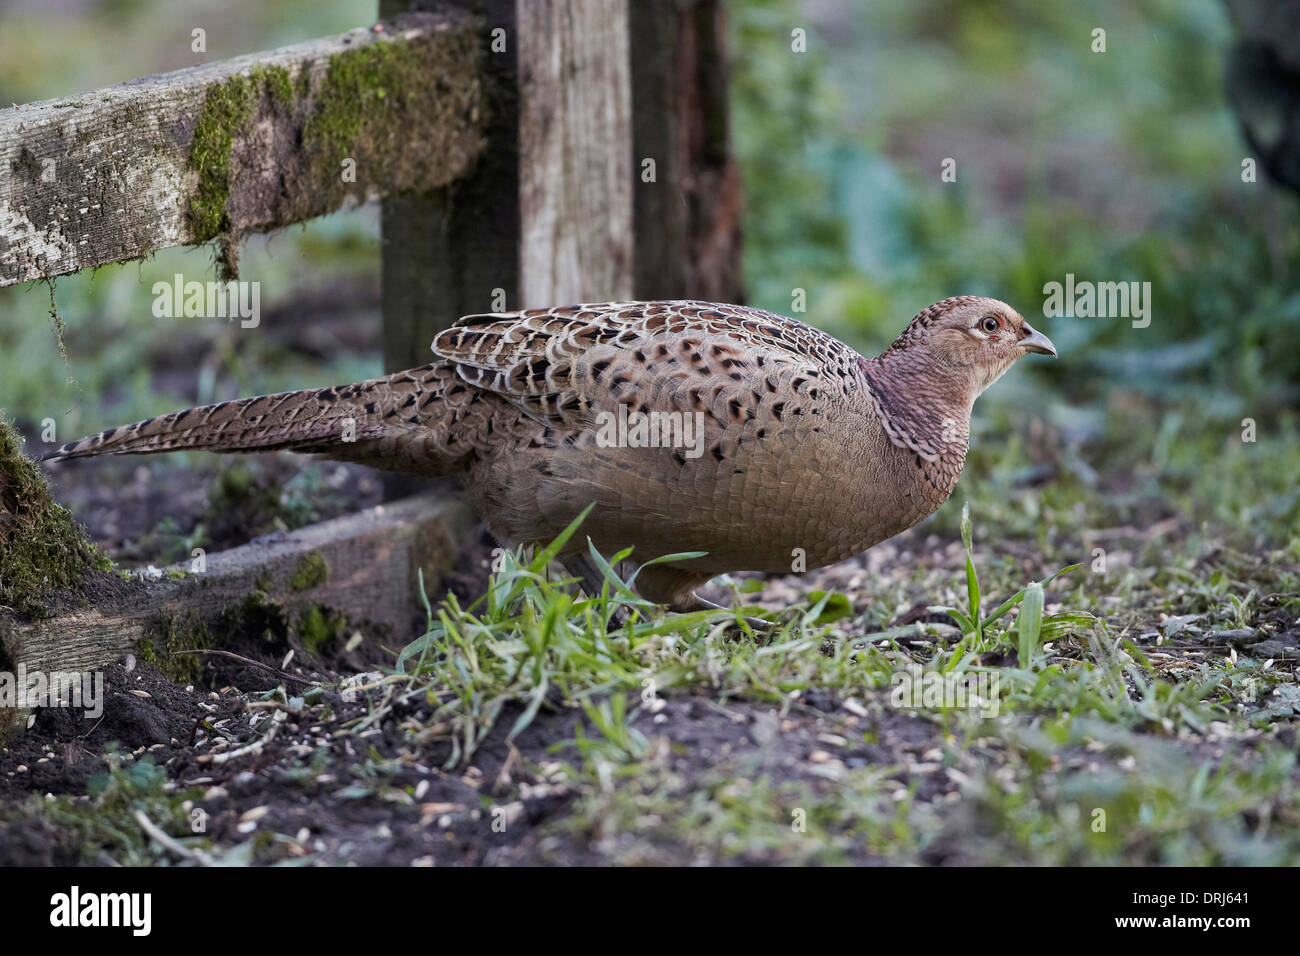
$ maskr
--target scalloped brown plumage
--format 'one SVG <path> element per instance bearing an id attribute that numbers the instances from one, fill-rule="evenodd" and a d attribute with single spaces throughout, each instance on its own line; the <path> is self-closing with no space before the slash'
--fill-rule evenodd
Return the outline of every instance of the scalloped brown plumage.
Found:
<path id="1" fill-rule="evenodd" d="M 998 300 L 961 295 L 919 312 L 890 348 L 872 360 L 805 323 L 753 308 L 693 301 L 617 302 L 464 317 L 434 339 L 435 363 L 361 383 L 277 394 L 189 409 L 104 432 L 62 447 L 50 459 L 202 448 L 219 452 L 295 451 L 420 475 L 458 475 L 492 534 L 505 541 L 532 544 L 550 541 L 592 502 L 596 503 L 582 531 L 606 555 L 634 545 L 636 560 L 689 551 L 707 551 L 706 557 L 645 568 L 636 587 L 646 598 L 682 610 L 701 606 L 694 589 L 723 571 L 812 569 L 852 556 L 918 522 L 942 505 L 959 479 L 967 448 L 971 407 L 976 397 L 1026 351 L 1056 353 L 1048 340 Z M 561 556 L 591 588 L 599 581 L 580 534 Z"/>

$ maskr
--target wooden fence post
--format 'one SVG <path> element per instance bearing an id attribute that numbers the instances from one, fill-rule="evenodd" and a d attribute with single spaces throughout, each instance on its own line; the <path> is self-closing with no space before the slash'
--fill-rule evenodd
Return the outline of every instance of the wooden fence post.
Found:
<path id="1" fill-rule="evenodd" d="M 389 372 L 427 363 L 432 336 L 463 314 L 636 297 L 741 300 L 739 177 L 730 151 L 722 0 L 454 0 L 453 6 L 480 16 L 489 115 L 487 147 L 470 176 L 424 196 L 390 198 L 383 206 L 384 357 Z M 380 0 L 385 18 L 437 0 Z"/>
<path id="2" fill-rule="evenodd" d="M 518 3 L 520 98 L 521 306 L 547 307 L 585 301 L 628 299 L 634 295 L 631 88 L 628 0 L 522 0 Z"/>
<path id="3" fill-rule="evenodd" d="M 388 372 L 428 363 L 433 335 L 463 315 L 633 295 L 630 82 L 627 0 L 453 0 L 452 5 L 479 16 L 488 116 L 488 144 L 471 175 L 431 194 L 386 199 L 383 208 L 384 362 Z M 429 7 L 431 0 L 381 0 L 381 16 Z"/>
<path id="4" fill-rule="evenodd" d="M 637 0 L 631 6 L 631 32 L 636 41 L 632 61 L 635 180 L 635 296 L 640 299 L 691 298 L 728 302 L 745 300 L 741 256 L 742 191 L 738 168 L 731 150 L 724 0 Z M 647 181 L 647 160 L 653 160 L 654 181 Z"/>
<path id="5" fill-rule="evenodd" d="M 385 198 L 382 204 L 382 251 L 383 347 L 385 371 L 397 371 L 431 362 L 430 345 L 435 333 L 465 314 L 494 310 L 494 290 L 499 290 L 507 305 L 519 301 L 519 174 L 515 0 L 460 0 L 452 5 L 475 13 L 482 21 L 479 37 L 487 121 L 484 131 L 487 144 L 471 174 L 431 193 Z M 408 0 L 380 0 L 380 18 L 390 18 L 402 12 L 448 5 Z"/>

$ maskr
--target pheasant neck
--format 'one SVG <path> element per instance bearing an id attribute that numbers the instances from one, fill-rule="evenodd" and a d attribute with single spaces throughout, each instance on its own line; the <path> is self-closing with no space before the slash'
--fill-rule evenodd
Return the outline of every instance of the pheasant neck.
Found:
<path id="1" fill-rule="evenodd" d="M 960 461 L 964 458 L 968 446 L 970 419 L 975 393 L 968 374 L 962 369 L 917 359 L 916 355 L 891 350 L 873 359 L 862 361 L 862 368 L 880 422 L 893 443 L 912 450 L 929 462 L 955 457 Z"/>

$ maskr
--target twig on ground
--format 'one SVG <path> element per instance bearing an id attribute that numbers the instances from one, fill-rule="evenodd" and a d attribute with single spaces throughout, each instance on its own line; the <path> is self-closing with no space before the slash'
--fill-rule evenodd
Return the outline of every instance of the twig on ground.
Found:
<path id="1" fill-rule="evenodd" d="M 171 837 L 149 819 L 143 811 L 135 810 L 134 817 L 146 835 L 169 852 L 186 860 L 204 866 L 213 866 L 217 863 L 211 856 L 201 850 L 187 848 Z"/>
<path id="2" fill-rule="evenodd" d="M 317 682 L 297 677 L 259 661 L 228 651 L 213 649 L 188 649 L 171 651 L 172 655 L 185 654 L 197 654 L 221 656 L 237 660 L 248 665 L 262 669 L 282 679 L 296 682 L 305 686 L 315 686 Z"/>
<path id="3" fill-rule="evenodd" d="M 260 753 L 266 744 L 275 738 L 281 721 L 275 720 L 269 730 L 255 742 L 235 750 L 209 754 L 202 754 L 195 757 L 196 762 L 202 764 L 222 764 L 235 759 Z M 283 716 L 285 712 L 281 711 L 277 714 Z"/>

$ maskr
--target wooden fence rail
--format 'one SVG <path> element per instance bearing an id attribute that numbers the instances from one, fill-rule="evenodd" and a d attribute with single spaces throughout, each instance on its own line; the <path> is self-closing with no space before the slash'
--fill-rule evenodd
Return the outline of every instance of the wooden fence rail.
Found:
<path id="1" fill-rule="evenodd" d="M 484 148 L 483 94 L 476 22 L 455 12 L 402 17 L 379 32 L 369 29 L 135 81 L 74 97 L 0 110 L 0 214 L 0 285 L 66 274 L 89 267 L 141 257 L 159 249 L 278 228 L 331 212 L 345 204 L 397 193 L 429 191 L 465 175 Z"/>

